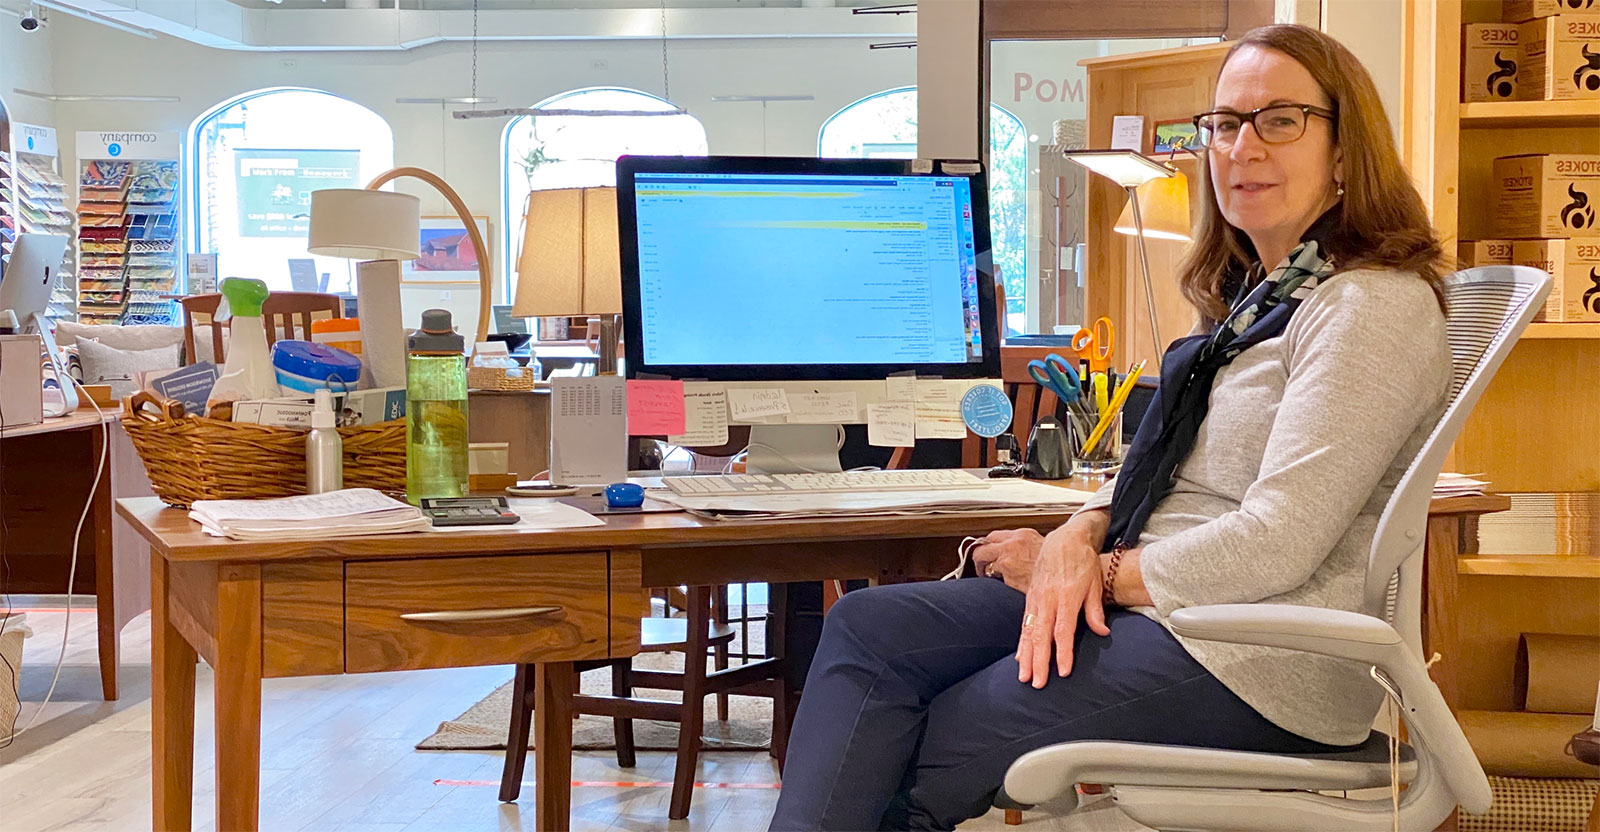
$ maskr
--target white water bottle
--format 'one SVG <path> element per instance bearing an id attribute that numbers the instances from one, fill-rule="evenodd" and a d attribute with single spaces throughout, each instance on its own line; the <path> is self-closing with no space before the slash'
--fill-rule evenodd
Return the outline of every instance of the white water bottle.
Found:
<path id="1" fill-rule="evenodd" d="M 342 439 L 337 431 L 331 391 L 324 389 L 315 390 L 310 430 L 306 440 L 307 494 L 319 494 L 342 489 Z"/>

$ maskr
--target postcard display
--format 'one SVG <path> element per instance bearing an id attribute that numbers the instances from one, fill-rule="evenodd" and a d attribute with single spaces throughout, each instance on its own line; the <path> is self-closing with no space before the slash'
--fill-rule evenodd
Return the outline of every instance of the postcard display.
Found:
<path id="1" fill-rule="evenodd" d="M 15 233 L 40 233 L 66 236 L 70 241 L 74 236 L 74 217 L 66 202 L 65 183 L 58 171 L 58 148 L 55 129 L 14 122 L 11 126 L 11 152 L 0 168 L 0 201 L 9 201 L 9 207 L 0 207 L 0 237 L 5 238 L 5 254 L 9 253 Z M 75 299 L 73 291 L 73 252 L 70 244 L 58 272 L 47 309 L 47 318 L 71 320 L 75 314 Z"/>
<path id="2" fill-rule="evenodd" d="M 172 300 L 161 297 L 174 293 L 178 267 L 177 238 L 178 140 L 176 134 L 139 132 L 90 131 L 77 133 L 79 168 L 79 320 L 91 324 L 172 324 L 174 317 Z"/>

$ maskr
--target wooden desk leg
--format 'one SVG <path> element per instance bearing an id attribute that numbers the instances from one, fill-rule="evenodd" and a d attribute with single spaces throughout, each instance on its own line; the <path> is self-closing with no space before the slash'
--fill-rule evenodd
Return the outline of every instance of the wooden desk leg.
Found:
<path id="1" fill-rule="evenodd" d="M 680 820 L 688 817 L 698 765 L 698 754 L 702 739 L 704 716 L 704 701 L 706 682 L 705 663 L 708 650 L 711 611 L 710 586 L 690 586 L 688 592 L 688 633 L 684 651 L 685 661 L 697 663 L 693 673 L 687 664 L 683 679 L 683 705 L 674 775 L 673 793 L 669 806 L 668 819 Z"/>
<path id="2" fill-rule="evenodd" d="M 219 566 L 217 604 L 217 661 L 214 669 L 215 755 L 217 805 L 217 829 L 232 832 L 253 832 L 259 828 L 259 788 L 261 715 L 261 589 L 257 564 Z"/>
<path id="3" fill-rule="evenodd" d="M 120 626 L 116 617 L 113 538 L 112 473 L 104 431 L 97 427 L 87 431 L 91 438 L 92 457 L 97 466 L 103 453 L 108 456 L 92 499 L 92 540 L 96 586 L 98 655 L 104 700 L 118 700 L 118 670 L 120 658 Z"/>
<path id="4" fill-rule="evenodd" d="M 172 625 L 168 616 L 167 579 L 167 561 L 158 553 L 152 553 L 152 685 L 153 827 L 156 832 L 187 832 L 191 827 L 194 739 L 196 651 Z"/>
<path id="5" fill-rule="evenodd" d="M 572 702 L 577 675 L 571 662 L 537 664 L 535 675 L 534 742 L 536 790 L 536 829 L 540 832 L 564 832 L 570 828 L 572 734 Z"/>

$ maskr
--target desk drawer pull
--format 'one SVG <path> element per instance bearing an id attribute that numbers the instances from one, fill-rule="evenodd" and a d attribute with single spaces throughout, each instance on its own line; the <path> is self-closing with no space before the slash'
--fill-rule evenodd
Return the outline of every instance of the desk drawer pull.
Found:
<path id="1" fill-rule="evenodd" d="M 400 615 L 401 619 L 409 621 L 457 623 L 461 622 L 492 621 L 522 618 L 551 616 L 563 612 L 564 607 L 557 605 L 491 609 L 405 613 Z"/>

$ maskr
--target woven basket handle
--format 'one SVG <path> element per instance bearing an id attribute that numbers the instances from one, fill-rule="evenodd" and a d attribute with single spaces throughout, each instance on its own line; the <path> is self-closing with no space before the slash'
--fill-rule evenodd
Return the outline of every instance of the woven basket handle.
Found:
<path id="1" fill-rule="evenodd" d="M 158 395 L 148 390 L 142 390 L 123 400 L 123 418 L 153 422 L 174 422 L 185 415 L 183 405 L 178 400 Z M 146 404 L 154 405 L 154 410 L 145 407 Z"/>

